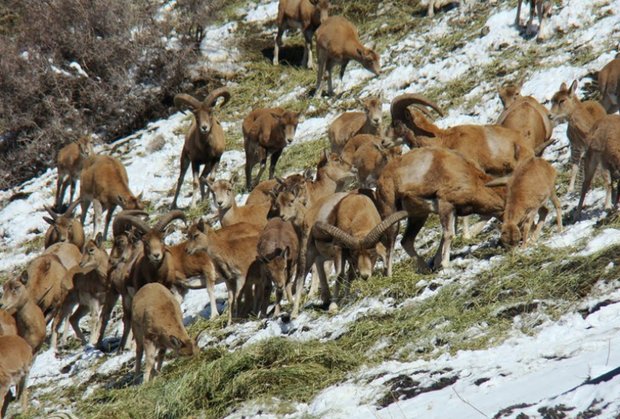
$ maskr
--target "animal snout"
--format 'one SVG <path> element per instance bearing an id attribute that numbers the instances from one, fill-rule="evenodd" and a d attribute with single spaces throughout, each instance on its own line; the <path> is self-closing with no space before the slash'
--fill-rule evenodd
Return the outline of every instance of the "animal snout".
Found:
<path id="1" fill-rule="evenodd" d="M 216 202 L 217 206 L 221 208 L 223 206 L 224 202 L 223 200 L 217 200 Z"/>
<path id="2" fill-rule="evenodd" d="M 370 278 L 371 274 L 368 272 L 360 272 L 359 276 L 364 280 L 368 280 Z"/>
<path id="3" fill-rule="evenodd" d="M 162 258 L 162 253 L 157 252 L 155 253 L 151 253 L 150 258 L 154 261 L 160 261 Z"/>
<path id="4" fill-rule="evenodd" d="M 380 118 L 373 118 L 372 120 L 372 124 L 376 126 L 378 126 L 379 125 L 381 121 Z"/>
<path id="5" fill-rule="evenodd" d="M 210 128 L 209 125 L 201 125 L 200 127 L 200 131 L 205 134 L 209 132 Z"/>
<path id="6" fill-rule="evenodd" d="M 290 144 L 293 142 L 293 137 L 290 137 L 286 139 L 287 143 Z"/>

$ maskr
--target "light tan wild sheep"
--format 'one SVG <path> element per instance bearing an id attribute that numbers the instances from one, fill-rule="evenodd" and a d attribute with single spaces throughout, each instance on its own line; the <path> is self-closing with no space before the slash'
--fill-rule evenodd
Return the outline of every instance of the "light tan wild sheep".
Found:
<path id="1" fill-rule="evenodd" d="M 22 275 L 22 282 L 25 282 L 31 297 L 41 309 L 46 316 L 46 321 L 52 318 L 58 309 L 59 310 L 67 294 L 73 285 L 70 278 L 67 277 L 67 270 L 63 265 L 59 257 L 53 254 L 43 254 L 31 261 L 26 270 Z"/>
<path id="2" fill-rule="evenodd" d="M 608 114 L 612 114 L 618 112 L 620 108 L 620 58 L 617 54 L 616 58 L 604 66 L 598 73 L 598 86 L 601 93 L 601 104 L 606 110 Z"/>
<path id="3" fill-rule="evenodd" d="M 332 152 L 336 153 L 340 153 L 350 139 L 357 135 L 364 134 L 369 134 L 377 136 L 381 136 L 382 114 L 382 101 L 380 97 L 371 96 L 361 101 L 359 101 L 364 108 L 364 112 L 345 112 L 338 116 L 330 125 L 328 129 L 328 137 L 330 141 Z"/>
<path id="4" fill-rule="evenodd" d="M 465 216 L 473 213 L 499 217 L 503 216 L 504 198 L 502 192 L 486 186 L 492 178 L 483 171 L 474 163 L 452 150 L 437 148 L 423 147 L 409 152 L 391 161 L 384 169 L 377 183 L 377 201 L 380 213 L 385 218 L 401 210 L 407 211 L 409 215 L 401 243 L 406 252 L 417 262 L 419 270 L 426 271 L 428 267 L 424 261 L 417 253 L 414 246 L 416 236 L 424 225 L 430 213 L 438 213 L 443 232 L 441 241 L 434 259 L 433 268 L 438 269 L 448 265 L 450 258 L 450 247 L 454 232 L 454 220 L 456 216 Z M 388 262 L 387 273 L 391 274 L 392 265 L 391 256 L 396 233 L 395 229 L 390 229 L 387 253 Z"/>
<path id="5" fill-rule="evenodd" d="M 24 284 L 18 279 L 13 279 L 3 283 L 3 293 L 0 306 L 15 318 L 16 334 L 22 337 L 31 346 L 33 354 L 37 353 L 41 347 L 46 337 L 46 327 L 45 318 L 42 311 L 31 297 L 30 293 Z"/>
<path id="6" fill-rule="evenodd" d="M 520 163 L 512 174 L 508 177 L 497 179 L 487 183 L 487 186 L 507 186 L 506 201 L 501 231 L 501 241 L 504 246 L 510 247 L 517 246 L 522 240 L 522 247 L 526 247 L 530 243 L 530 230 L 533 225 L 535 216 L 538 212 L 539 218 L 534 232 L 531 237 L 531 241 L 536 241 L 549 211 L 545 204 L 550 198 L 556 210 L 556 220 L 558 232 L 562 232 L 562 216 L 561 205 L 555 191 L 556 172 L 552 165 L 542 158 L 534 157 Z"/>
<path id="7" fill-rule="evenodd" d="M 244 140 L 244 148 L 246 156 L 245 170 L 246 180 L 246 188 L 249 192 L 259 182 L 266 167 L 267 159 L 270 159 L 269 174 L 269 180 L 274 177 L 276 164 L 285 147 L 293 142 L 299 119 L 299 113 L 288 111 L 281 108 L 266 108 L 253 110 L 243 121 L 242 128 Z M 260 169 L 253 183 L 252 181 L 252 168 L 260 162 Z"/>
<path id="8" fill-rule="evenodd" d="M 354 136 L 347 144 L 342 153 L 343 160 L 351 162 L 352 166 L 357 172 L 358 181 L 362 188 L 370 188 L 375 186 L 376 181 L 386 164 L 393 158 L 401 154 L 402 147 L 398 146 L 383 146 L 384 142 L 382 138 L 366 134 Z"/>
<path id="9" fill-rule="evenodd" d="M 277 34 L 275 40 L 273 63 L 275 65 L 279 65 L 279 50 L 282 46 L 282 36 L 285 30 L 299 28 L 303 34 L 305 42 L 301 67 L 313 68 L 312 49 L 312 40 L 314 33 L 323 21 L 328 18 L 328 11 L 331 6 L 328 0 L 279 0 L 278 13 L 276 23 L 278 27 Z"/>
<path id="10" fill-rule="evenodd" d="M 578 205 L 575 213 L 574 220 L 578 222 L 583 205 L 585 197 L 591 185 L 592 180 L 599 164 L 609 180 L 609 186 L 610 190 L 614 180 L 619 180 L 614 199 L 610 206 L 617 207 L 620 189 L 620 115 L 606 115 L 605 117 L 596 122 L 589 134 L 589 146 L 584 159 L 584 177 Z"/>
<path id="11" fill-rule="evenodd" d="M 252 224 L 244 223 L 238 223 L 218 230 L 214 230 L 202 220 L 189 227 L 187 249 L 190 254 L 203 250 L 210 256 L 218 276 L 222 277 L 226 283 L 228 291 L 228 325 L 232 324 L 232 319 L 238 315 L 238 309 L 239 297 L 244 288 L 249 268 L 256 259 L 258 239 L 262 228 Z"/>
<path id="12" fill-rule="evenodd" d="M 17 335 L 17 326 L 14 317 L 5 310 L 1 308 L 0 309 L 0 336 L 9 335 Z M 0 308 L 3 305 L 0 303 Z"/>
<path id="13" fill-rule="evenodd" d="M 92 138 L 89 136 L 82 136 L 76 141 L 67 145 L 60 149 L 57 155 L 57 170 L 58 174 L 55 204 L 56 211 L 62 211 L 62 206 L 66 190 L 70 185 L 70 197 L 69 202 L 73 202 L 76 184 L 79 179 L 84 161 L 90 156 L 95 155 L 92 143 Z"/>
<path id="14" fill-rule="evenodd" d="M 215 114 L 214 109 L 219 97 L 224 98 L 220 108 L 228 102 L 231 96 L 227 88 L 223 87 L 213 91 L 201 102 L 187 94 L 177 94 L 174 98 L 175 106 L 180 109 L 188 107 L 194 115 L 192 123 L 186 134 L 184 145 L 180 157 L 180 172 L 173 200 L 170 209 L 176 209 L 178 196 L 186 173 L 191 162 L 193 178 L 193 189 L 191 207 L 195 207 L 196 203 L 198 190 L 200 185 L 201 198 L 205 199 L 205 188 L 200 179 L 214 176 L 225 148 L 226 142 L 224 132 Z M 204 165 L 202 172 L 199 177 L 200 165 Z"/>
<path id="15" fill-rule="evenodd" d="M 229 180 L 218 180 L 214 182 L 208 181 L 207 184 L 213 196 L 213 200 L 216 205 L 221 226 L 224 227 L 240 222 L 245 222 L 256 225 L 263 228 L 267 222 L 267 216 L 271 207 L 271 201 L 252 205 L 236 206 L 234 186 L 238 176 L 235 173 Z"/>
<path id="16" fill-rule="evenodd" d="M 345 18 L 340 16 L 333 16 L 325 20 L 316 32 L 317 56 L 318 63 L 315 96 L 320 97 L 321 95 L 325 70 L 328 72 L 328 93 L 330 96 L 334 94 L 332 83 L 332 71 L 334 66 L 338 64 L 341 66 L 340 71 L 340 75 L 341 83 L 347 64 L 352 60 L 359 62 L 363 67 L 377 76 L 380 74 L 380 57 L 375 51 L 362 45 L 359 38 L 357 29 L 354 24 L 349 21 Z"/>
<path id="17" fill-rule="evenodd" d="M 118 159 L 109 156 L 97 155 L 88 159 L 84 164 L 80 180 L 80 197 L 82 212 L 80 222 L 84 223 L 89 206 L 93 201 L 94 213 L 92 238 L 98 233 L 101 220 L 102 211 L 106 210 L 106 218 L 103 233 L 103 239 L 106 239 L 109 225 L 115 208 L 119 206 L 126 210 L 143 209 L 143 205 L 140 201 L 141 195 L 137 197 L 131 192 L 125 167 Z"/>
<path id="18" fill-rule="evenodd" d="M 558 92 L 556 92 L 552 98 L 552 105 L 550 113 L 551 120 L 555 123 L 568 122 L 567 133 L 571 148 L 571 175 L 568 188 L 568 192 L 572 192 L 574 189 L 579 167 L 589 145 L 590 138 L 589 134 L 594 124 L 605 116 L 606 112 L 600 103 L 593 101 L 580 101 L 576 94 L 576 90 L 579 83 L 575 80 L 568 89 L 566 83 L 562 83 Z M 607 194 L 604 207 L 609 208 L 611 205 L 611 190 L 610 179 L 607 179 Z"/>
<path id="19" fill-rule="evenodd" d="M 171 349 L 182 355 L 191 356 L 199 351 L 195 344 L 190 338 L 183 324 L 183 319 L 179 303 L 168 289 L 159 283 L 150 283 L 143 287 L 135 294 L 132 305 L 132 328 L 136 343 L 135 377 L 140 376 L 143 353 L 146 357 L 144 377 L 144 383 L 149 382 L 154 366 L 156 371 L 160 371 L 166 350 Z"/>
<path id="20" fill-rule="evenodd" d="M 46 249 L 56 242 L 67 242 L 75 244 L 80 250 L 83 248 L 85 239 L 83 227 L 80 221 L 74 217 L 73 213 L 79 202 L 74 200 L 63 214 L 58 214 L 49 207 L 44 206 L 50 217 L 42 217 L 50 226 L 46 232 L 44 244 Z"/>
<path id="21" fill-rule="evenodd" d="M 0 418 L 5 417 L 11 397 L 9 395 L 10 387 L 15 385 L 17 390 L 16 398 L 20 399 L 22 406 L 22 413 L 26 412 L 28 405 L 28 397 L 26 385 L 26 380 L 32 364 L 33 358 L 32 349 L 24 339 L 18 336 L 0 336 L 0 400 L 3 400 L 2 407 L 0 410 Z"/>
<path id="22" fill-rule="evenodd" d="M 244 205 L 250 205 L 270 202 L 273 203 L 280 192 L 301 188 L 305 187 L 305 182 L 312 179 L 309 169 L 303 174 L 292 174 L 283 179 L 278 177 L 260 182 L 249 194 Z"/>

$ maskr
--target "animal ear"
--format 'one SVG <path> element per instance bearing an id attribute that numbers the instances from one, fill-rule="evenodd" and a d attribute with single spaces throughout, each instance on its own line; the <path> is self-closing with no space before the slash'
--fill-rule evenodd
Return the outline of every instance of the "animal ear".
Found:
<path id="1" fill-rule="evenodd" d="M 178 349 L 177 350 L 183 347 L 183 343 L 176 337 L 172 335 L 170 335 L 169 338 L 172 345 L 174 349 Z"/>
<path id="2" fill-rule="evenodd" d="M 234 172 L 229 180 L 229 182 L 233 185 L 237 182 L 238 178 L 238 173 L 236 172 Z"/>
<path id="3" fill-rule="evenodd" d="M 202 218 L 198 221 L 197 226 L 198 230 L 204 233 L 205 233 L 206 229 L 204 220 Z"/>
<path id="4" fill-rule="evenodd" d="M 141 201 L 143 197 L 143 191 L 141 191 L 139 195 L 135 198 L 139 201 Z"/>
<path id="5" fill-rule="evenodd" d="M 570 95 L 576 94 L 575 93 L 578 86 L 578 81 L 576 80 L 574 80 L 570 87 Z"/>
<path id="6" fill-rule="evenodd" d="M 284 260 L 287 260 L 289 255 L 290 251 L 289 247 L 285 247 L 282 252 L 281 255 Z"/>
<path id="7" fill-rule="evenodd" d="M 101 248 L 103 244 L 103 237 L 101 233 L 97 233 L 97 234 L 95 238 L 95 242 L 98 248 Z"/>
<path id="8" fill-rule="evenodd" d="M 497 178 L 490 181 L 485 184 L 485 186 L 489 187 L 493 187 L 506 186 L 510 177 L 511 176 L 505 176 L 503 177 Z"/>
<path id="9" fill-rule="evenodd" d="M 303 175 L 306 180 L 312 180 L 314 177 L 314 170 L 311 168 L 306 168 L 308 169 L 304 170 Z"/>
<path id="10" fill-rule="evenodd" d="M 562 82 L 561 86 L 560 87 L 560 91 L 565 91 L 567 90 L 567 86 L 565 82 Z"/>
<path id="11" fill-rule="evenodd" d="M 55 224 L 54 220 L 48 217 L 44 216 L 43 218 L 47 223 L 51 225 L 55 225 Z"/>
<path id="12" fill-rule="evenodd" d="M 124 198 L 125 197 L 123 197 L 119 194 L 117 197 L 119 202 L 121 205 L 121 206 L 125 204 L 126 202 Z"/>
<path id="13" fill-rule="evenodd" d="M 329 158 L 329 151 L 326 149 L 323 150 L 323 156 L 322 154 L 323 159 L 328 160 Z"/>
<path id="14" fill-rule="evenodd" d="M 25 284 L 28 282 L 28 274 L 27 270 L 23 270 L 19 278 L 20 281 Z"/>
<path id="15" fill-rule="evenodd" d="M 362 58 L 366 57 L 365 56 L 365 54 L 363 50 L 359 48 L 357 48 L 357 52 L 359 57 Z"/>

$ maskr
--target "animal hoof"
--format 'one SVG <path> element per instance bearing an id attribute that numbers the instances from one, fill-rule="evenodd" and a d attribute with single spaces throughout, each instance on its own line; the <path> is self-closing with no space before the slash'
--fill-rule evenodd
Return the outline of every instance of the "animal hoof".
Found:
<path id="1" fill-rule="evenodd" d="M 335 314 L 337 313 L 339 309 L 337 304 L 333 302 L 329 304 L 328 311 L 329 314 Z"/>

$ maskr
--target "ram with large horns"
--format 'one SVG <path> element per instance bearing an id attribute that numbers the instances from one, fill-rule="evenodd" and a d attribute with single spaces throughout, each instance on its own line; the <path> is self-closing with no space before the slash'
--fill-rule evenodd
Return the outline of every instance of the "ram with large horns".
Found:
<path id="1" fill-rule="evenodd" d="M 180 109 L 189 108 L 194 115 L 194 119 L 186 135 L 180 159 L 180 172 L 174 197 L 171 205 L 171 209 L 177 208 L 177 199 L 186 173 L 191 162 L 193 177 L 193 190 L 191 206 L 195 208 L 198 187 L 200 186 L 201 198 L 205 198 L 205 185 L 200 182 L 200 178 L 213 178 L 218 166 L 225 147 L 225 139 L 224 132 L 214 112 L 214 108 L 220 96 L 224 99 L 220 109 L 228 102 L 231 96 L 227 88 L 223 87 L 211 92 L 202 102 L 187 94 L 177 94 L 174 98 L 175 106 Z M 199 177 L 199 169 L 204 164 L 202 172 Z"/>

